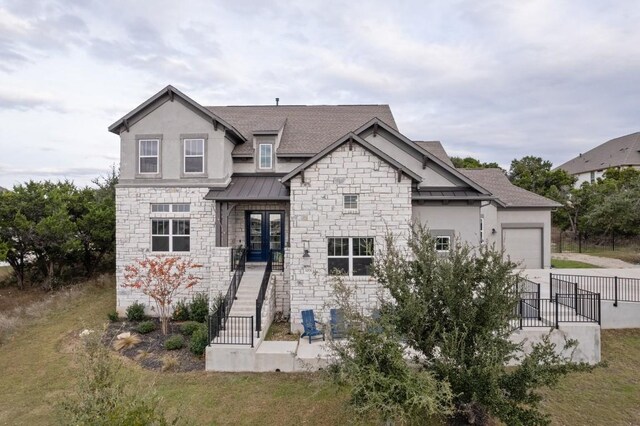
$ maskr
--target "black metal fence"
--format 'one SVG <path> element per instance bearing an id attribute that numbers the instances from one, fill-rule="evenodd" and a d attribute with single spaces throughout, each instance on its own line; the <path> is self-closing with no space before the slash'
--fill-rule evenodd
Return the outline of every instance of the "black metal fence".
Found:
<path id="1" fill-rule="evenodd" d="M 257 336 L 259 339 L 262 330 L 261 323 L 262 309 L 272 270 L 273 270 L 273 251 L 270 252 L 265 270 L 256 302 L 256 328 Z"/>
<path id="2" fill-rule="evenodd" d="M 281 250 L 271 250 L 270 252 L 270 256 L 272 263 L 272 271 L 284 271 L 284 249 L 279 249 Z"/>
<path id="3" fill-rule="evenodd" d="M 587 235 L 580 233 L 574 233 L 566 231 L 561 231 L 556 228 L 552 229 L 552 251 L 560 253 L 564 252 L 583 253 L 609 251 L 636 251 L 640 250 L 640 235 L 628 236 L 618 236 L 614 234 L 600 235 Z"/>
<path id="4" fill-rule="evenodd" d="M 245 267 L 246 257 L 246 248 L 239 247 L 241 248 L 231 248 L 230 267 L 230 271 L 234 271 L 239 268 L 244 271 Z"/>
<path id="5" fill-rule="evenodd" d="M 521 298 L 518 302 L 517 328 L 540 327 L 550 327 L 559 328 L 560 323 L 601 323 L 600 299 L 598 294 L 587 293 L 583 294 L 566 294 L 556 293 L 554 297 L 549 299 L 532 298 L 530 299 Z M 571 306 L 575 304 L 575 308 Z"/>
<path id="6" fill-rule="evenodd" d="M 253 330 L 254 324 L 254 318 L 251 316 L 225 316 L 220 313 L 216 313 L 208 317 L 209 340 L 211 344 L 224 344 L 247 345 L 254 346 L 254 334 Z"/>
<path id="7" fill-rule="evenodd" d="M 566 282 L 571 283 L 576 288 L 590 292 L 599 294 L 602 300 L 613 301 L 616 307 L 620 301 L 625 302 L 640 302 L 640 279 L 633 278 L 598 276 L 559 274 L 550 273 L 550 278 L 552 295 L 556 284 L 553 283 Z"/>

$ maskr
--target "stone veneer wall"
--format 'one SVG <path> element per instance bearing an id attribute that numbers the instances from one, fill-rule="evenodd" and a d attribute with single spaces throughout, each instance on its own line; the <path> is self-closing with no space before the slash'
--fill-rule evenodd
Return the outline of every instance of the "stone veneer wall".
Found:
<path id="1" fill-rule="evenodd" d="M 388 230 L 400 236 L 400 244 L 405 243 L 411 220 L 411 179 L 405 175 L 399 183 L 396 170 L 354 142 L 352 151 L 346 143 L 304 171 L 305 183 L 299 175 L 291 180 L 291 233 L 287 269 L 290 285 L 291 321 L 293 330 L 301 328 L 300 310 L 314 309 L 318 320 L 327 321 L 332 297 L 332 280 L 327 271 L 327 237 L 375 237 L 376 252 L 382 248 L 383 239 Z M 357 287 L 356 297 L 363 307 L 370 308 L 377 304 L 379 285 L 369 277 L 347 277 L 344 282 Z M 357 213 L 342 212 L 343 194 L 359 194 L 359 209 Z M 308 244 L 310 257 L 303 258 L 304 244 Z"/>
<path id="2" fill-rule="evenodd" d="M 208 193 L 208 188 L 142 187 L 116 187 L 116 268 L 117 290 L 117 311 L 123 315 L 128 306 L 136 301 L 144 303 L 149 307 L 154 306 L 154 301 L 138 291 L 120 287 L 124 279 L 124 268 L 134 261 L 148 256 L 165 255 L 174 255 L 188 258 L 204 266 L 194 271 L 203 278 L 199 285 L 177 295 L 176 300 L 183 298 L 191 298 L 193 294 L 200 292 L 209 293 L 212 284 L 226 286 L 223 282 L 213 282 L 218 273 L 211 273 L 215 242 L 214 203 L 203 198 Z M 191 220 L 190 253 L 151 253 L 151 218 L 182 218 Z M 151 213 L 151 203 L 190 203 L 190 213 Z M 215 252 L 222 264 L 229 263 L 229 254 Z M 150 308 L 148 314 L 154 315 Z"/>

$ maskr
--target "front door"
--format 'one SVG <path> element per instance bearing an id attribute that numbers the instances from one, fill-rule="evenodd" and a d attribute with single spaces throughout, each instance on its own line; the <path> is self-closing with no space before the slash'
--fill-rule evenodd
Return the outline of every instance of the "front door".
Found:
<path id="1" fill-rule="evenodd" d="M 247 261 L 268 261 L 269 250 L 279 250 L 283 247 L 284 241 L 284 212 L 260 211 L 248 211 L 246 214 L 246 244 L 248 249 L 247 256 Z"/>

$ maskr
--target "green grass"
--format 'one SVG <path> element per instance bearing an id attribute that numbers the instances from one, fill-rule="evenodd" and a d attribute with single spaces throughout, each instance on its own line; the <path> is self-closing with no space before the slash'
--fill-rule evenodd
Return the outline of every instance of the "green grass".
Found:
<path id="1" fill-rule="evenodd" d="M 599 268 L 599 267 L 588 263 L 577 261 L 572 260 L 556 259 L 552 258 L 551 263 L 552 268 L 566 269 L 589 268 Z"/>
<path id="2" fill-rule="evenodd" d="M 617 259 L 630 263 L 635 264 L 640 264 L 640 251 L 617 251 L 597 251 L 586 253 L 593 256 L 610 258 Z"/>
<path id="3" fill-rule="evenodd" d="M 197 372 L 189 373 L 158 373 L 144 370 L 128 360 L 125 367 L 127 376 L 143 385 L 154 383 L 159 395 L 164 398 L 170 414 L 180 413 L 195 424 L 353 424 L 353 413 L 347 407 L 348 391 L 326 381 L 321 375 L 276 373 L 234 374 Z M 114 284 L 111 279 L 107 285 L 89 287 L 40 319 L 22 327 L 0 349 L 1 382 L 0 393 L 0 424 L 51 424 L 55 418 L 55 404 L 74 388 L 76 370 L 69 345 L 81 329 L 100 327 L 115 306 Z M 545 392 L 545 410 L 553 415 L 553 424 L 635 424 L 640 416 L 640 340 L 640 329 L 602 332 L 602 353 L 609 366 L 588 374 L 575 374 L 566 379 L 558 389 Z"/>

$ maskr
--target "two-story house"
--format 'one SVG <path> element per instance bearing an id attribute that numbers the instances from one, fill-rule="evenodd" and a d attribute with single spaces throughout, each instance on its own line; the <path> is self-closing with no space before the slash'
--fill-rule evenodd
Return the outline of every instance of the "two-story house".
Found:
<path id="1" fill-rule="evenodd" d="M 446 253 L 457 238 L 472 245 L 491 244 L 528 269 L 550 267 L 550 212 L 557 203 L 513 186 L 499 170 L 459 170 L 454 167 L 439 142 L 412 141 L 400 132 L 388 105 L 252 106 L 202 106 L 170 85 L 108 127 L 121 138 L 121 176 L 116 192 L 117 214 L 117 281 L 122 284 L 125 265 L 146 256 L 171 254 L 188 257 L 205 266 L 198 273 L 204 277 L 199 287 L 189 291 L 226 295 L 240 256 L 257 266 L 240 281 L 239 291 L 249 291 L 249 300 L 256 300 L 267 263 L 273 270 L 267 283 L 268 317 L 275 309 L 291 316 L 292 328 L 299 327 L 301 310 L 313 308 L 319 317 L 327 318 L 326 305 L 331 299 L 331 274 L 341 270 L 347 283 L 357 284 L 359 301 L 375 306 L 378 287 L 369 274 L 375 251 L 381 247 L 386 232 L 395 233 L 401 242 L 414 220 L 427 224 L 436 239 L 437 249 Z M 133 301 L 149 302 L 145 295 L 117 286 L 117 310 L 122 313 Z M 239 300 L 236 307 L 247 317 L 255 312 L 255 304 L 243 307 Z"/>

